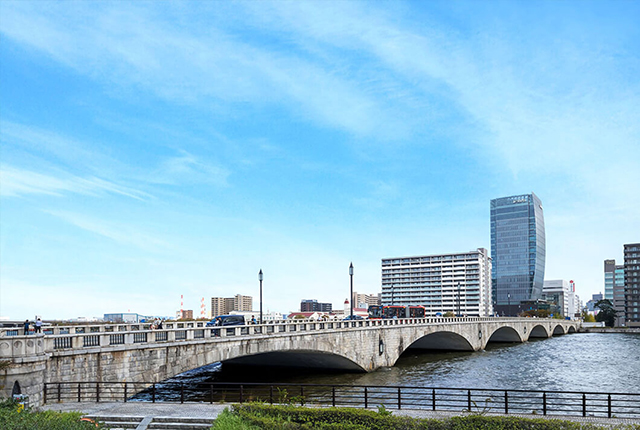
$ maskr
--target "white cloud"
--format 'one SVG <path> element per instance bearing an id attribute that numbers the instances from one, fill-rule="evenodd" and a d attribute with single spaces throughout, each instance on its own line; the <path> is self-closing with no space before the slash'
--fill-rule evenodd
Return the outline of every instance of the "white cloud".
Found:
<path id="1" fill-rule="evenodd" d="M 30 194 L 40 194 L 58 196 L 69 193 L 97 196 L 104 194 L 116 194 L 139 200 L 153 198 L 149 194 L 95 177 L 83 178 L 68 174 L 61 174 L 55 176 L 12 167 L 0 165 L 0 195 L 6 197 L 15 197 Z"/>
<path id="2" fill-rule="evenodd" d="M 112 240 L 122 245 L 133 246 L 145 251 L 154 252 L 167 250 L 173 247 L 170 244 L 156 235 L 148 233 L 144 233 L 142 227 L 114 222 L 106 221 L 93 217 L 67 211 L 53 210 L 49 210 L 45 212 L 81 229 Z"/>
<path id="3" fill-rule="evenodd" d="M 193 155 L 185 151 L 181 151 L 181 155 L 173 157 L 166 158 L 155 172 L 146 179 L 152 183 L 171 185 L 182 185 L 196 183 L 213 184 L 217 186 L 227 186 L 227 179 L 230 174 L 229 170 L 209 163 L 205 163 Z"/>
<path id="4" fill-rule="evenodd" d="M 69 4 L 63 8 L 33 3 L 5 5 L 5 23 L 1 28 L 6 36 L 44 52 L 59 61 L 110 86 L 142 88 L 169 100 L 211 107 L 217 115 L 224 114 L 224 110 L 215 108 L 217 103 L 240 103 L 249 101 L 257 105 L 264 103 L 286 105 L 291 112 L 313 122 L 333 126 L 357 134 L 383 133 L 388 137 L 408 133 L 406 107 L 396 101 L 389 103 L 395 95 L 376 90 L 376 85 L 361 85 L 361 81 L 375 79 L 368 73 L 364 76 L 354 76 L 351 69 L 341 73 L 320 58 L 310 58 L 267 48 L 246 42 L 236 36 L 212 27 L 201 28 L 196 25 L 185 27 L 161 18 L 150 10 L 139 5 L 121 4 L 116 8 L 104 3 L 99 8 L 84 6 L 80 3 Z"/>

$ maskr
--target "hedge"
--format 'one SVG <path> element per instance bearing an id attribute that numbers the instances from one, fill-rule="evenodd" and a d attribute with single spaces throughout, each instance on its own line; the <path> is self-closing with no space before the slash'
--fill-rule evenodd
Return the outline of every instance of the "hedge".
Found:
<path id="1" fill-rule="evenodd" d="M 296 406 L 273 406 L 260 403 L 233 406 L 233 415 L 241 418 L 243 423 L 266 430 L 603 430 L 601 425 L 553 419 L 509 417 L 477 415 L 460 416 L 443 419 L 421 419 L 402 416 L 392 416 L 390 412 L 383 409 L 379 412 L 350 408 L 308 408 Z M 640 430 L 640 425 L 623 425 L 612 428 Z"/>

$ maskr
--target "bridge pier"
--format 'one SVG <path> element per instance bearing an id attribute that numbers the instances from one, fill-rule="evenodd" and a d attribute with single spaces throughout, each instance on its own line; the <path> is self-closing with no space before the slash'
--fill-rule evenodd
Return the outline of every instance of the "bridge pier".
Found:
<path id="1" fill-rule="evenodd" d="M 3 372 L 0 381 L 0 396 L 6 398 L 11 397 L 12 394 L 19 394 L 28 395 L 30 404 L 40 405 L 42 401 L 47 364 L 51 354 L 44 353 L 44 336 L 40 335 L 18 336 L 11 338 L 3 338 L 0 342 L 0 358 L 9 361 L 10 365 Z"/>

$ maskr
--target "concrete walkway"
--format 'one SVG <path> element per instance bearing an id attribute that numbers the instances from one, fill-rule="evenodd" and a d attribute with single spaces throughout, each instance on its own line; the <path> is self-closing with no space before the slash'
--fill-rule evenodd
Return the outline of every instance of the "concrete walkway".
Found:
<path id="1" fill-rule="evenodd" d="M 185 404 L 176 403 L 162 402 L 155 403 L 141 402 L 91 403 L 82 403 L 70 402 L 68 403 L 57 403 L 47 404 L 39 409 L 43 410 L 62 411 L 66 412 L 71 411 L 81 411 L 84 415 L 97 416 L 148 417 L 146 416 L 161 417 L 211 418 L 215 419 L 219 413 L 232 404 L 183 403 Z"/>
<path id="2" fill-rule="evenodd" d="M 40 408 L 41 410 L 64 411 L 79 411 L 88 416 L 97 417 L 133 417 L 143 420 L 152 421 L 148 418 L 158 419 L 175 418 L 171 421 L 179 422 L 179 418 L 184 418 L 185 422 L 192 419 L 204 419 L 213 420 L 225 409 L 232 406 L 232 404 L 183 403 L 185 404 L 164 402 L 152 403 L 145 402 L 93 403 L 71 403 L 58 403 L 48 404 Z M 549 415 L 545 416 L 540 415 L 502 414 L 486 414 L 493 416 L 503 416 L 529 418 L 558 419 L 600 425 L 604 428 L 617 426 L 634 424 L 640 426 L 640 419 L 627 419 L 592 417 Z M 408 409 L 397 410 L 389 409 L 396 416 L 407 416 L 417 418 L 432 418 L 441 419 L 456 416 L 465 415 L 465 413 L 455 412 Z M 138 427 L 138 430 L 143 430 L 147 427 Z M 376 407 L 369 410 L 377 411 Z"/>

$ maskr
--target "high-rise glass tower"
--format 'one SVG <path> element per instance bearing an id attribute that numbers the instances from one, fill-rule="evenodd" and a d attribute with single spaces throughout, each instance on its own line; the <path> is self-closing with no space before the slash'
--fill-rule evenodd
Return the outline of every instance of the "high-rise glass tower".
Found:
<path id="1" fill-rule="evenodd" d="M 544 280 L 545 262 L 545 234 L 543 208 L 540 199 L 532 192 L 531 194 L 511 196 L 491 200 L 491 237 L 492 271 L 492 287 L 493 298 L 497 312 L 501 309 L 509 309 L 511 315 L 516 313 L 513 306 L 525 301 L 537 300 L 541 298 Z"/>

